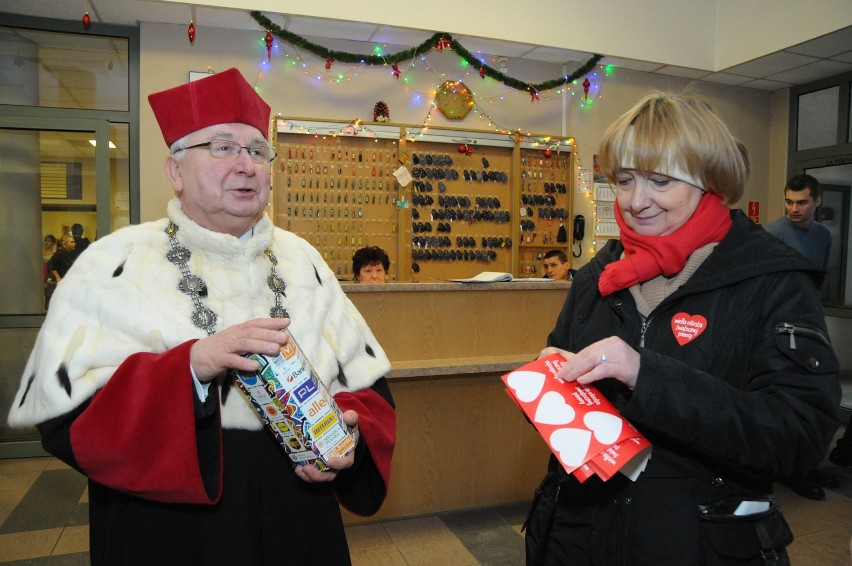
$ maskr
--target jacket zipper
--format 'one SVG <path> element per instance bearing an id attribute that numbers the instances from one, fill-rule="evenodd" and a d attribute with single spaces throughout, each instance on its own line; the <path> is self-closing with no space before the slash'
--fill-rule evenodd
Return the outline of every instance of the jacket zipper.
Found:
<path id="1" fill-rule="evenodd" d="M 645 344 L 645 336 L 652 319 L 652 317 L 646 319 L 643 317 L 640 330 L 640 342 L 639 346 L 644 348 Z"/>
<path id="2" fill-rule="evenodd" d="M 778 334 L 789 334 L 790 345 L 790 349 L 797 349 L 795 337 L 797 333 L 801 336 L 806 336 L 818 339 L 826 345 L 830 345 L 830 341 L 824 334 L 819 331 L 784 322 L 777 324 L 774 331 Z"/>

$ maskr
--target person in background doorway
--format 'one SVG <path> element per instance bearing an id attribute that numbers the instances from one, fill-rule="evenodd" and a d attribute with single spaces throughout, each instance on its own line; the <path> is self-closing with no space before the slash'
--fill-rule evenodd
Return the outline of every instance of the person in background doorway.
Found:
<path id="1" fill-rule="evenodd" d="M 570 280 L 572 275 L 570 271 L 570 263 L 565 252 L 561 250 L 550 250 L 543 256 L 543 266 L 546 277 L 552 280 Z"/>
<path id="2" fill-rule="evenodd" d="M 48 263 L 50 273 L 54 281 L 57 283 L 63 279 L 74 262 L 76 258 L 75 248 L 76 244 L 73 235 L 67 234 L 61 237 L 59 247 Z"/>
<path id="3" fill-rule="evenodd" d="M 84 230 L 82 224 L 76 223 L 71 226 L 71 233 L 75 241 L 75 256 L 78 256 L 86 250 L 90 243 L 89 239 L 83 236 Z"/>
<path id="4" fill-rule="evenodd" d="M 385 283 L 390 263 L 388 255 L 382 248 L 375 246 L 367 246 L 356 251 L 353 255 L 352 261 L 353 281 L 361 283 Z"/>
<path id="5" fill-rule="evenodd" d="M 50 233 L 43 238 L 43 276 L 44 280 L 48 279 L 50 275 L 48 267 L 48 263 L 56 251 L 57 243 L 57 238 Z"/>
<path id="6" fill-rule="evenodd" d="M 823 455 L 839 423 L 839 363 L 829 341 L 818 289 L 819 269 L 730 206 L 741 198 L 749 173 L 749 157 L 720 118 L 702 100 L 686 95 L 653 92 L 642 99 L 605 131 L 598 154 L 599 167 L 616 190 L 615 214 L 621 239 L 608 241 L 576 274 L 542 356 L 559 353 L 568 360 L 554 376 L 568 383 L 593 386 L 653 445 L 649 461 L 634 480 L 619 472 L 605 481 L 597 474 L 582 482 L 551 456 L 548 474 L 537 492 L 526 526 L 527 565 L 627 565 L 632 566 L 789 563 L 786 548 L 794 538 L 772 496 L 773 480 L 812 469 Z"/>
<path id="7" fill-rule="evenodd" d="M 50 270 L 49 263 L 56 250 L 57 242 L 56 237 L 51 234 L 44 236 L 43 245 L 43 278 L 45 301 L 45 309 L 47 309 L 56 283 Z"/>
<path id="8" fill-rule="evenodd" d="M 351 564 L 340 506 L 362 516 L 376 513 L 386 496 L 395 437 L 395 408 L 385 377 L 391 362 L 317 250 L 299 236 L 274 226 L 264 211 L 269 200 L 274 149 L 267 141 L 271 109 L 236 69 L 230 69 L 147 97 L 169 150 L 164 170 L 175 196 L 168 204 L 166 218 L 123 228 L 95 241 L 77 261 L 56 291 L 29 358 L 8 418 L 11 426 L 38 426 L 45 449 L 88 477 L 90 558 L 92 566 Z M 344 457 L 330 458 L 326 472 L 311 465 L 293 467 L 290 458 L 234 382 L 233 371 L 257 372 L 259 363 L 244 356 L 250 353 L 277 355 L 289 339 L 288 329 L 343 413 L 339 416 L 316 400 L 317 383 L 307 382 L 293 393 L 320 415 L 313 432 L 342 420 L 353 433 L 355 448 Z"/>
<path id="9" fill-rule="evenodd" d="M 820 185 L 817 179 L 807 173 L 790 178 L 785 187 L 785 215 L 766 226 L 766 231 L 792 247 L 823 270 L 827 269 L 832 240 L 830 229 L 815 220 L 815 212 L 822 202 Z"/>
<path id="10" fill-rule="evenodd" d="M 792 177 L 787 183 L 784 190 L 785 215 L 766 226 L 766 231 L 790 246 L 822 270 L 827 269 L 832 240 L 830 230 L 815 220 L 815 210 L 821 203 L 821 191 L 819 181 L 806 173 Z M 841 486 L 838 476 L 827 474 L 815 468 L 807 473 L 785 479 L 781 482 L 800 496 L 815 500 L 825 499 L 824 487 L 835 488 Z"/>

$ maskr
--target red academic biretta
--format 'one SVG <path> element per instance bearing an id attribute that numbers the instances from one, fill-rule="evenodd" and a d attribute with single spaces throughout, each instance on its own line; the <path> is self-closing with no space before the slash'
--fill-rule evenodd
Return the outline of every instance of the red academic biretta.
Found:
<path id="1" fill-rule="evenodd" d="M 228 123 L 241 123 L 256 127 L 265 138 L 268 132 L 271 108 L 257 93 L 236 68 L 232 68 L 225 71 L 160 92 L 149 95 L 148 99 L 160 127 L 167 146 L 188 134 L 212 125 Z"/>

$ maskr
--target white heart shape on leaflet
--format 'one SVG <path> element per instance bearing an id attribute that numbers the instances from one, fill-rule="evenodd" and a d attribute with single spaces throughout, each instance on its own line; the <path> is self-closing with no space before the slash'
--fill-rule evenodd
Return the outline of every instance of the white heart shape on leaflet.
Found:
<path id="1" fill-rule="evenodd" d="M 553 432 L 550 437 L 550 444 L 562 464 L 568 467 L 576 467 L 581 465 L 585 462 L 591 440 L 591 432 L 583 429 L 567 428 L 563 428 Z"/>
<path id="2" fill-rule="evenodd" d="M 545 382 L 546 376 L 539 372 L 520 370 L 511 373 L 507 380 L 508 385 L 514 390 L 517 398 L 523 402 L 530 402 L 536 399 L 540 393 Z"/>
<path id="3" fill-rule="evenodd" d="M 575 416 L 575 412 L 573 408 L 565 402 L 564 396 L 554 391 L 550 391 L 542 396 L 537 407 L 534 419 L 537 423 L 552 425 L 557 425 L 568 424 L 574 420 Z"/>
<path id="4" fill-rule="evenodd" d="M 612 444 L 616 442 L 621 433 L 623 425 L 623 421 L 619 416 L 608 413 L 597 411 L 591 411 L 584 416 L 584 423 L 594 434 L 596 439 L 603 444 Z"/>

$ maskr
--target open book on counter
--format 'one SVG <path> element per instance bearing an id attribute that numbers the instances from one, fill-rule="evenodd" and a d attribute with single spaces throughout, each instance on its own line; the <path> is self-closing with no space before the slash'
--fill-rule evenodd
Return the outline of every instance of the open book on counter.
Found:
<path id="1" fill-rule="evenodd" d="M 551 281 L 547 278 L 513 278 L 512 274 L 507 272 L 495 272 L 485 271 L 471 278 L 461 279 L 451 279 L 449 281 L 467 283 L 489 283 L 500 282 L 523 281 Z"/>

